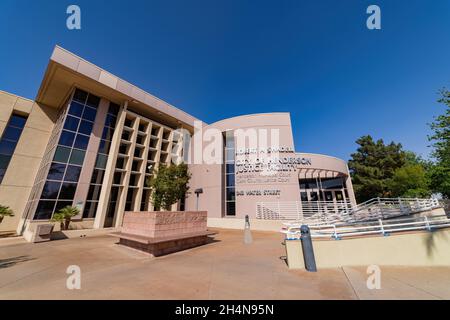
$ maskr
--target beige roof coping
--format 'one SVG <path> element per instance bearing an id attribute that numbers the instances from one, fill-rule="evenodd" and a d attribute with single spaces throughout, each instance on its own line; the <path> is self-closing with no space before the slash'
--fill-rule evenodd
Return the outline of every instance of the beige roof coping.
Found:
<path id="1" fill-rule="evenodd" d="M 113 89 L 129 97 L 130 101 L 134 100 L 145 105 L 147 105 L 159 110 L 163 113 L 178 119 L 183 122 L 193 126 L 194 121 L 200 121 L 200 120 L 180 109 L 152 95 L 103 69 L 65 49 L 57 45 L 56 45 L 52 54 L 50 60 L 62 65 L 87 77 Z"/>

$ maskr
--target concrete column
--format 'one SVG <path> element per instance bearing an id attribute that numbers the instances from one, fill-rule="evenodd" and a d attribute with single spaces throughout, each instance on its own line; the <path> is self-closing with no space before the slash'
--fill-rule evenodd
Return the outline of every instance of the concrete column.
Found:
<path id="1" fill-rule="evenodd" d="M 122 225 L 123 218 L 126 202 L 127 194 L 129 191 L 129 183 L 134 154 L 136 143 L 137 131 L 138 133 L 139 118 L 136 118 L 133 125 L 133 130 L 130 141 L 132 141 L 128 151 L 128 160 L 125 169 L 124 175 L 122 182 L 123 187 L 120 193 L 119 198 L 117 204 L 117 210 L 114 219 L 113 224 L 116 228 Z"/>
<path id="2" fill-rule="evenodd" d="M 151 131 L 152 125 L 150 122 L 147 124 L 147 128 L 145 132 L 146 134 L 144 145 L 143 158 L 140 170 L 140 176 L 138 182 L 138 189 L 136 193 L 134 205 L 134 211 L 140 211 L 141 203 L 145 199 L 142 199 L 142 197 L 144 190 L 146 178 L 146 171 L 149 164 L 148 163 L 149 144 L 151 139 L 150 134 L 151 136 Z M 142 122 L 142 118 L 140 121 Z"/>
<path id="3" fill-rule="evenodd" d="M 156 170 L 159 168 L 161 152 L 162 141 L 163 131 L 163 127 L 159 127 L 158 136 L 157 134 L 158 140 L 156 148 L 156 152 L 154 168 Z M 151 211 L 155 210 L 154 206 L 151 202 L 149 206 L 149 211 Z"/>
<path id="4" fill-rule="evenodd" d="M 120 108 L 114 133 L 111 141 L 111 145 L 104 176 L 96 215 L 94 223 L 94 228 L 97 229 L 104 227 L 105 220 L 108 207 L 110 193 L 114 175 L 117 156 L 119 149 L 124 124 L 126 116 L 126 112 L 128 104 L 128 101 L 126 101 Z"/>

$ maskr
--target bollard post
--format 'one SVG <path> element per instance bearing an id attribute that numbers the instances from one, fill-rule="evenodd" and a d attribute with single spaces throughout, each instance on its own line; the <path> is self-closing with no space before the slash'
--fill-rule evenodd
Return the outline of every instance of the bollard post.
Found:
<path id="1" fill-rule="evenodd" d="M 302 225 L 300 229 L 301 233 L 301 241 L 302 247 L 305 266 L 306 270 L 310 272 L 317 272 L 316 264 L 314 254 L 313 246 L 309 227 L 306 225 Z"/>
<path id="2" fill-rule="evenodd" d="M 244 243 L 247 244 L 251 244 L 252 242 L 252 237 L 250 227 L 250 222 L 249 217 L 247 214 L 245 217 L 244 238 Z"/>

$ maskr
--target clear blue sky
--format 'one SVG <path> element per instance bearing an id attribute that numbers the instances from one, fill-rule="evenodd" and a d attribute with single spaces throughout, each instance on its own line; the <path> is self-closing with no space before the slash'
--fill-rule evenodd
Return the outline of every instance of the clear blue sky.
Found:
<path id="1" fill-rule="evenodd" d="M 0 5 L 0 89 L 31 98 L 35 96 L 54 45 L 58 44 L 128 81 L 209 123 L 241 114 L 265 112 L 291 112 L 296 151 L 322 153 L 347 159 L 356 148 L 355 140 L 362 135 L 369 134 L 387 141 L 401 142 L 406 148 L 427 156 L 429 151 L 427 147 L 428 122 L 445 109 L 436 103 L 438 89 L 450 86 L 450 0 L 370 0 L 349 0 L 271 1 L 251 0 L 78 1 L 35 1 L 1 0 Z M 366 27 L 366 7 L 371 4 L 380 5 L 382 12 L 382 31 L 369 31 Z M 82 13 L 82 31 L 69 31 L 66 27 L 66 7 L 71 4 L 80 5 Z"/>

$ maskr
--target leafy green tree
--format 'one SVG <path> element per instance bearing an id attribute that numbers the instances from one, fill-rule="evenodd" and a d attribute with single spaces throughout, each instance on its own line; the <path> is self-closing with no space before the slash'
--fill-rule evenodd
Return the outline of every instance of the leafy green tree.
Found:
<path id="1" fill-rule="evenodd" d="M 53 215 L 52 219 L 50 220 L 57 222 L 59 222 L 61 226 L 61 230 L 68 230 L 71 220 L 71 218 L 79 214 L 80 210 L 76 207 L 68 206 L 66 206 Z"/>
<path id="2" fill-rule="evenodd" d="M 2 222 L 4 217 L 7 216 L 11 217 L 14 216 L 13 210 L 6 206 L 0 205 L 0 223 Z"/>
<path id="3" fill-rule="evenodd" d="M 434 192 L 441 193 L 445 198 L 450 198 L 450 91 L 444 89 L 440 91 L 441 96 L 438 102 L 444 104 L 446 108 L 445 112 L 434 119 L 430 126 L 433 131 L 432 135 L 428 137 L 432 143 L 433 150 L 432 155 L 436 161 L 434 165 L 429 170 L 429 174 L 431 182 L 431 187 Z"/>
<path id="4" fill-rule="evenodd" d="M 386 197 L 390 195 L 389 188 L 389 182 L 396 170 L 402 167 L 406 162 L 406 154 L 402 149 L 402 145 L 392 142 L 386 145 L 382 139 L 376 141 L 369 135 L 358 138 L 356 142 L 359 146 L 356 153 L 351 154 L 351 159 L 348 163 L 351 174 L 356 197 L 359 202 L 365 201 L 375 197 Z"/>
<path id="5" fill-rule="evenodd" d="M 387 185 L 390 191 L 390 197 L 398 197 L 425 198 L 431 196 L 431 191 L 429 187 L 429 180 L 424 166 L 420 164 L 411 164 L 409 163 L 404 166 L 397 169 L 394 173 L 393 177 L 388 181 Z"/>
<path id="6" fill-rule="evenodd" d="M 183 163 L 177 165 L 173 164 L 169 166 L 161 164 L 154 174 L 147 180 L 147 184 L 150 188 L 152 192 L 152 202 L 156 209 L 157 210 L 161 209 L 170 210 L 172 205 L 181 199 L 184 198 L 189 189 L 188 183 L 191 176 L 188 170 L 188 166 Z"/>

